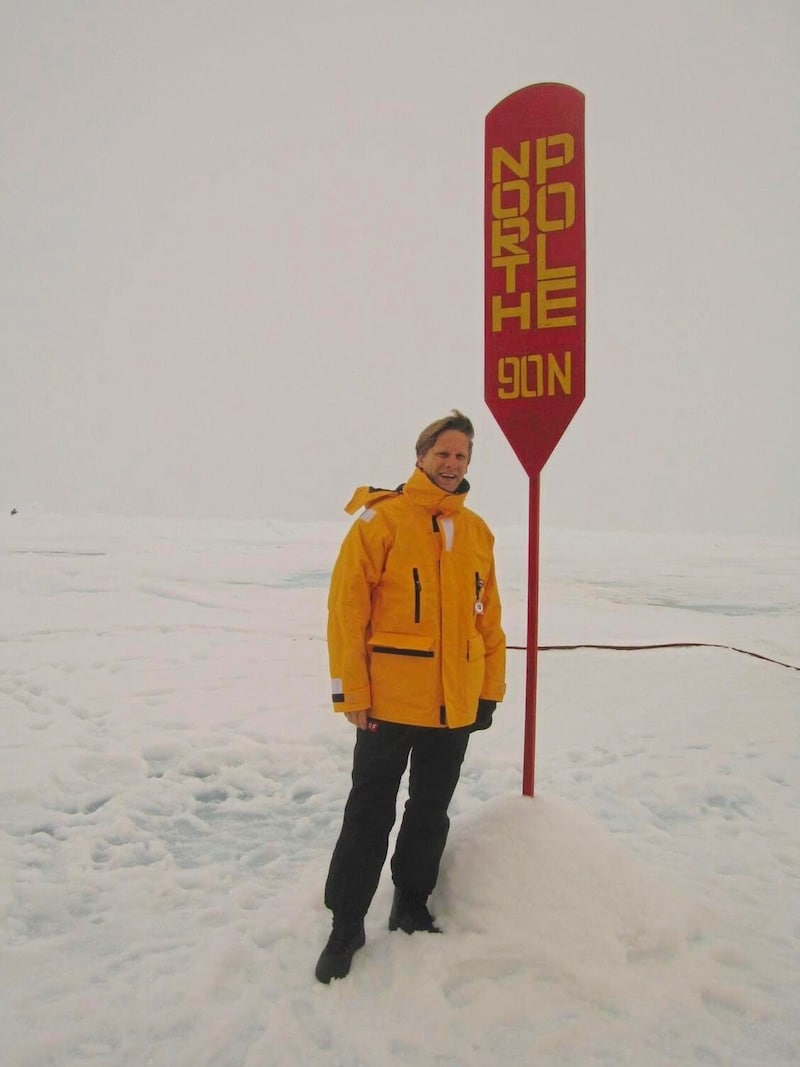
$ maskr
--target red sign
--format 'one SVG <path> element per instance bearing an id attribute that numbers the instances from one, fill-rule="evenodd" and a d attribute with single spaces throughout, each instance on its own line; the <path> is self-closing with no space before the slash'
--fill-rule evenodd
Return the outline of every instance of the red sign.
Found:
<path id="1" fill-rule="evenodd" d="M 585 395 L 585 218 L 584 195 L 584 95 L 570 86 L 546 83 L 523 88 L 498 103 L 486 117 L 485 198 L 485 400 L 529 475 L 529 560 L 526 698 L 523 764 L 523 795 L 533 796 L 535 765 L 539 559 L 539 486 L 541 470 Z"/>
<path id="2" fill-rule="evenodd" d="M 522 88 L 497 104 L 486 117 L 485 189 L 485 400 L 529 476 L 539 473 L 585 396 L 585 217 L 584 194 L 584 97 L 580 91 L 564 84 L 545 83 Z"/>

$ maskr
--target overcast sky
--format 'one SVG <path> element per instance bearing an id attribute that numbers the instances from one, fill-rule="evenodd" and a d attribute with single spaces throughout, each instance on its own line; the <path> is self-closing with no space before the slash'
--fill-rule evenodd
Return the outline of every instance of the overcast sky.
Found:
<path id="1" fill-rule="evenodd" d="M 146 0 L 4 0 L 0 14 L 2 182 L 0 506 L 51 510 L 337 519 L 356 484 L 396 485 L 411 473 L 417 431 L 455 405 L 470 414 L 478 427 L 470 503 L 495 525 L 526 520 L 527 478 L 483 401 L 483 128 L 485 114 L 505 95 L 534 82 L 565 81 L 586 93 L 588 257 L 587 398 L 542 474 L 542 522 L 557 526 L 800 534 L 800 268 L 800 4 L 795 0 L 700 0 L 554 3 L 537 0 Z"/>

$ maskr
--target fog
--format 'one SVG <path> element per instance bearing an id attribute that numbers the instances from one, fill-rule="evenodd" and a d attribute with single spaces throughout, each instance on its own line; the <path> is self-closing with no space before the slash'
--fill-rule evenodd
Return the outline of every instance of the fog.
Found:
<path id="1" fill-rule="evenodd" d="M 455 405 L 472 416 L 477 430 L 470 503 L 495 523 L 517 523 L 527 514 L 527 477 L 483 402 L 483 120 L 497 101 L 525 84 L 564 81 L 586 94 L 587 222 L 587 398 L 543 472 L 542 516 L 549 525 L 786 534 L 800 531 L 797 477 L 800 313 L 797 302 L 800 11 L 795 2 L 595 3 L 374 2 L 55 3 L 8 0 L 0 16 L 0 87 L 3 111 L 0 507 L 52 511 L 332 519 L 358 484 L 396 485 L 410 473 L 418 430 Z"/>

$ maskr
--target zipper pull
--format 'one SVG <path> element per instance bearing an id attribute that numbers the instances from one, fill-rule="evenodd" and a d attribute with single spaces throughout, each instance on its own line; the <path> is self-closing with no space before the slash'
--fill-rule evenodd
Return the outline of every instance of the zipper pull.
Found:
<path id="1" fill-rule="evenodd" d="M 485 585 L 485 581 L 480 576 L 479 572 L 475 571 L 475 584 L 476 600 L 474 608 L 476 614 L 479 615 L 483 614 L 484 610 L 484 606 L 482 602 L 483 589 Z"/>

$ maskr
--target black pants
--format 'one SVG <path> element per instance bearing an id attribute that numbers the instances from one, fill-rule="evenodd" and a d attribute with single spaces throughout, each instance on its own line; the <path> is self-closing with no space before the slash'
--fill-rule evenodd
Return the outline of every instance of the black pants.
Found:
<path id="1" fill-rule="evenodd" d="M 395 821 L 398 789 L 410 755 L 409 794 L 391 863 L 393 882 L 400 888 L 427 896 L 435 886 L 450 824 L 447 810 L 458 781 L 470 734 L 469 728 L 451 730 L 408 726 L 370 719 L 371 729 L 357 731 L 353 763 L 352 786 L 345 808 L 342 828 L 332 857 L 325 889 L 325 904 L 338 917 L 355 920 L 365 916 L 377 887 L 387 853 L 389 836 Z"/>

